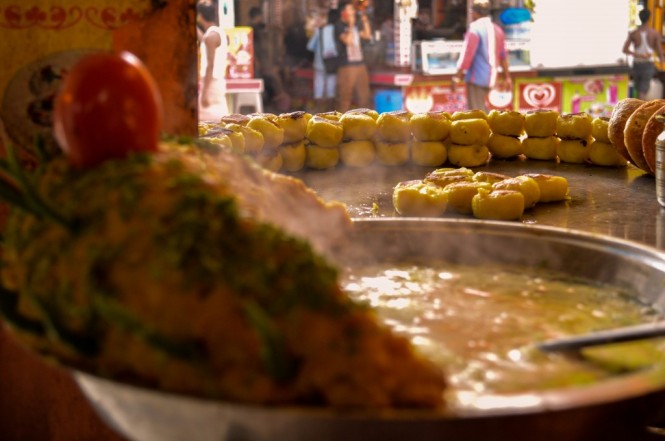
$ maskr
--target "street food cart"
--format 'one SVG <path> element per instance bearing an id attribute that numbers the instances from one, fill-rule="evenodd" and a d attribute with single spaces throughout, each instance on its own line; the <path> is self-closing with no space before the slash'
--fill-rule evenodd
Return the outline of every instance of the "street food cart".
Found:
<path id="1" fill-rule="evenodd" d="M 240 414 L 243 424 L 228 424 L 216 439 L 237 440 L 328 439 L 373 439 L 379 429 L 383 439 L 403 440 L 413 435 L 408 424 L 414 422 L 432 439 L 442 439 L 435 431 L 440 427 L 449 427 L 462 439 L 467 429 L 494 439 L 554 439 L 609 440 L 614 427 L 635 429 L 635 424 L 646 412 L 663 407 L 663 391 L 650 391 L 649 397 L 616 395 L 616 388 L 602 389 L 591 399 L 585 393 L 577 393 L 575 398 L 583 409 L 561 409 L 561 396 L 555 395 L 536 403 L 541 411 L 530 415 L 530 426 L 524 425 L 524 410 L 540 399 L 529 393 L 497 419 L 451 419 L 449 415 L 414 419 L 412 413 L 391 413 L 368 419 L 311 409 L 290 408 L 276 412 L 273 407 L 227 406 L 223 403 L 182 399 L 195 423 L 194 431 L 235 419 Z M 0 333 L 0 431 L 2 439 L 19 440 L 43 439 L 68 441 L 99 440 L 118 441 L 126 439 L 111 429 L 110 413 L 126 415 L 129 429 L 143 429 L 143 425 L 164 430 L 162 439 L 173 434 L 164 428 L 183 417 L 184 413 L 164 414 L 135 413 L 130 405 L 150 401 L 167 404 L 170 399 L 130 389 L 125 402 L 104 390 L 123 391 L 121 383 L 111 384 L 50 364 L 17 344 L 4 329 Z M 630 248 L 630 243 L 645 247 L 654 257 L 665 250 L 665 212 L 657 205 L 652 176 L 631 166 L 623 168 L 602 168 L 584 164 L 562 164 L 555 161 L 516 160 L 492 161 L 477 170 L 514 175 L 526 173 L 549 173 L 566 177 L 570 184 L 570 199 L 562 203 L 541 205 L 530 211 L 512 226 L 553 228 L 556 234 L 566 234 L 565 244 L 575 243 L 577 233 L 584 233 L 597 250 L 604 250 L 604 238 L 614 239 L 619 250 Z M 500 107 L 522 110 L 552 108 L 562 111 L 589 111 L 605 115 L 613 103 L 628 95 L 629 81 L 625 64 L 561 65 L 539 65 L 530 41 L 514 39 L 509 42 L 515 86 L 514 97 L 498 96 Z M 394 52 L 397 62 L 372 67 L 372 85 L 377 96 L 392 99 L 388 104 L 423 112 L 433 108 L 456 110 L 464 108 L 463 95 L 450 89 L 450 73 L 461 44 L 459 40 L 413 42 L 409 35 Z M 339 167 L 326 170 L 306 170 L 292 173 L 325 200 L 344 202 L 350 216 L 360 220 L 393 220 L 398 217 L 392 203 L 392 190 L 397 182 L 420 178 L 432 168 L 409 165 L 390 167 L 375 164 L 364 168 Z M 649 390 L 651 376 L 629 383 L 632 391 Z M 294 438 L 293 426 L 311 435 L 324 426 L 325 433 L 307 437 Z M 100 392 L 99 399 L 88 398 L 79 388 L 80 383 L 89 385 L 86 393 Z M 417 231 L 424 219 L 407 219 L 410 231 Z M 4 11 L 28 14 L 28 9 L 16 6 Z M 404 9 L 396 17 L 411 17 L 416 11 Z M 502 438 L 506 421 L 513 438 Z M 644 440 L 658 440 L 656 431 L 644 435 Z M 305 80 L 312 74 L 304 69 L 297 74 Z M 182 81 L 195 91 L 195 82 L 190 78 Z M 107 406 L 98 416 L 93 410 L 93 406 Z M 267 421 L 274 437 L 264 436 Z M 403 20 L 401 31 L 409 31 L 411 24 Z M 256 84 L 237 83 L 238 87 L 261 87 Z M 644 283 L 643 273 L 636 273 L 637 282 Z M 497 410 L 496 403 L 487 401 L 488 409 Z M 625 432 L 617 432 L 617 441 L 636 438 L 620 438 Z M 412 7 L 414 3 L 400 2 L 399 6 Z M 536 7 L 544 7 L 545 0 L 540 0 Z M 532 249 L 521 249 L 527 257 Z M 201 414 L 209 418 L 202 425 Z M 558 437 L 562 432 L 573 437 Z M 72 375 L 85 381 L 77 383 Z M 453 225 L 460 217 L 450 219 Z"/>

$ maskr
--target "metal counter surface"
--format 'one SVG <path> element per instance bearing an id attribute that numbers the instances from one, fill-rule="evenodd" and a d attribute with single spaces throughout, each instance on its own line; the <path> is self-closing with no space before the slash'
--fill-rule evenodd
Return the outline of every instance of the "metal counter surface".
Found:
<path id="1" fill-rule="evenodd" d="M 474 171 L 489 171 L 514 176 L 527 173 L 542 173 L 562 176 L 568 179 L 570 191 L 570 201 L 540 204 L 524 212 L 521 223 L 567 228 L 629 240 L 665 250 L 665 208 L 661 208 L 656 199 L 654 177 L 630 165 L 624 168 L 611 168 L 582 164 L 569 164 L 521 159 L 511 160 L 493 160 L 486 166 L 473 168 Z M 350 217 L 385 217 L 398 216 L 392 205 L 392 188 L 400 181 L 422 178 L 435 167 L 422 167 L 410 165 L 391 167 L 376 164 L 365 168 L 353 168 L 341 166 L 327 170 L 306 170 L 290 174 L 301 179 L 325 200 L 336 200 L 346 204 Z M 464 217 L 451 213 L 445 213 L 446 217 Z"/>

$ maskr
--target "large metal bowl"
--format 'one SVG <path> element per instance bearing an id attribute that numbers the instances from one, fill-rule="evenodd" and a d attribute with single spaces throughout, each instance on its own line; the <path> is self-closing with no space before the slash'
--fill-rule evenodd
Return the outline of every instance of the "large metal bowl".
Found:
<path id="1" fill-rule="evenodd" d="M 639 440 L 646 436 L 645 427 L 656 419 L 665 402 L 665 361 L 661 360 L 648 369 L 611 378 L 589 386 L 513 395 L 490 396 L 470 409 L 458 409 L 454 412 L 411 411 L 342 413 L 328 409 L 252 407 L 167 394 L 110 381 L 80 372 L 73 374 L 84 393 L 106 421 L 121 433 L 134 440 L 240 441 L 353 440 L 490 440 Z M 636 293 L 644 300 L 662 310 L 665 306 L 665 253 L 631 242 L 555 228 L 530 226 L 522 224 L 470 220 L 382 219 L 354 220 L 353 246 L 345 257 L 345 262 L 350 265 L 369 260 L 392 261 L 425 257 L 465 264 L 504 263 L 548 268 L 585 279 L 610 283 Z"/>

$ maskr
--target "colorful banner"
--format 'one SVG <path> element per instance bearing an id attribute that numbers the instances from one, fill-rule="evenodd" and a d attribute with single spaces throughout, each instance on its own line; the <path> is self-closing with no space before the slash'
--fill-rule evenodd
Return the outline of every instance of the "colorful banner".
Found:
<path id="1" fill-rule="evenodd" d="M 254 77 L 254 70 L 253 66 L 254 62 L 253 35 L 253 31 L 251 27 L 234 27 L 225 29 L 228 39 L 228 51 L 229 55 L 226 76 L 227 79 L 249 79 Z"/>
<path id="2" fill-rule="evenodd" d="M 628 75 L 618 75 L 614 76 L 601 76 L 575 77 L 567 78 L 563 81 L 562 102 L 562 113 L 570 113 L 587 112 L 594 116 L 602 116 L 609 117 L 615 104 L 620 100 L 628 97 Z"/>
<path id="3" fill-rule="evenodd" d="M 544 77 L 518 79 L 515 84 L 517 95 L 514 102 L 516 109 L 521 112 L 543 109 L 555 110 L 564 113 L 570 113 L 587 112 L 594 116 L 610 116 L 614 105 L 620 100 L 628 97 L 628 75 L 600 75 L 596 76 L 548 78 Z"/>
<path id="4" fill-rule="evenodd" d="M 406 110 L 416 113 L 432 111 L 446 111 L 450 113 L 461 110 L 465 110 L 466 106 L 466 102 L 465 89 L 463 85 L 459 85 L 453 89 L 452 85 L 450 81 L 443 81 L 439 82 L 426 82 L 413 84 L 404 88 L 404 106 Z"/>

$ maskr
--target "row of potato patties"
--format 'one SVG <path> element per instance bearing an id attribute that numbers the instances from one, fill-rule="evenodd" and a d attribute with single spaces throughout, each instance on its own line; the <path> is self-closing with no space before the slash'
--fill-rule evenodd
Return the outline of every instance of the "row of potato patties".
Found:
<path id="1" fill-rule="evenodd" d="M 436 217 L 448 212 L 460 214 L 472 214 L 475 218 L 501 220 L 516 220 L 522 217 L 524 211 L 540 203 L 564 201 L 569 198 L 568 182 L 564 177 L 544 174 L 527 174 L 514 177 L 488 172 L 475 172 L 462 166 L 461 168 L 441 168 L 428 173 L 423 179 L 400 182 L 394 187 L 392 198 L 395 211 L 402 216 Z"/>
<path id="2" fill-rule="evenodd" d="M 494 158 L 509 158 L 521 154 L 529 159 L 558 161 L 572 163 L 589 163 L 602 166 L 625 166 L 626 162 L 609 142 L 608 135 L 608 117 L 593 117 L 586 112 L 562 114 L 554 110 L 536 110 L 523 113 L 512 111 L 492 111 L 488 116 L 492 132 L 488 146 Z"/>
<path id="3" fill-rule="evenodd" d="M 380 113 L 370 109 L 354 109 L 343 113 L 335 111 L 313 114 L 302 111 L 280 114 L 262 113 L 224 116 L 218 123 L 200 123 L 200 135 L 208 139 L 254 157 L 263 166 L 274 171 L 284 170 L 290 172 L 304 168 L 323 169 L 333 168 L 339 163 L 355 167 L 367 166 L 375 162 L 391 166 L 412 163 L 416 165 L 438 167 L 447 162 L 458 167 L 473 167 L 486 164 L 492 158 L 507 159 L 522 155 L 530 159 L 570 162 L 586 162 L 606 166 L 626 166 L 626 161 L 610 141 L 608 136 L 609 118 L 593 118 L 587 113 L 562 115 L 552 110 L 542 110 L 523 113 L 515 111 L 493 110 L 487 113 L 481 110 L 458 111 L 451 114 L 445 111 L 417 113 L 398 111 Z"/>

